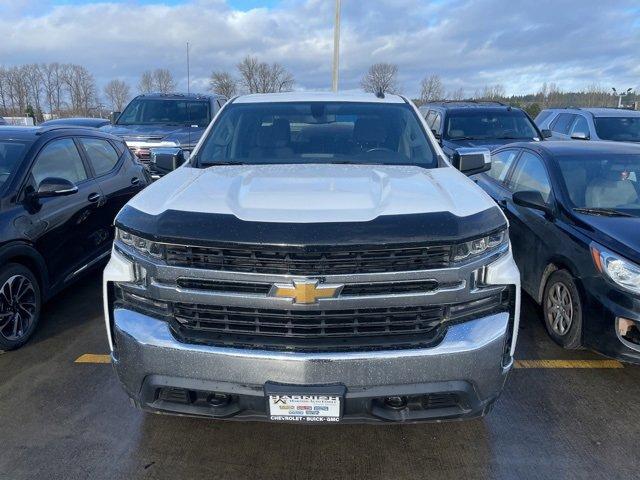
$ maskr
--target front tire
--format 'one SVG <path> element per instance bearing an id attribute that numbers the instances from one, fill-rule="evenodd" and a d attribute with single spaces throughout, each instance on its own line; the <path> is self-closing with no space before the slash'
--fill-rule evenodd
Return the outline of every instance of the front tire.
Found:
<path id="1" fill-rule="evenodd" d="M 550 276 L 544 289 L 543 302 L 543 310 L 545 326 L 549 334 L 554 341 L 566 349 L 579 349 L 582 345 L 582 303 L 578 288 L 572 275 L 567 270 L 557 270 Z"/>
<path id="2" fill-rule="evenodd" d="M 40 287 L 35 276 L 29 269 L 22 265 L 11 262 L 0 269 L 0 350 L 14 350 L 24 345 L 34 332 L 39 320 L 42 301 Z"/>

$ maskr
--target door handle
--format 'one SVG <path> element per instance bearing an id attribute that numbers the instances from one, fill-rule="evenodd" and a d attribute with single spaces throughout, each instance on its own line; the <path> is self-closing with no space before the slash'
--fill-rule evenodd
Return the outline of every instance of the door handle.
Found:
<path id="1" fill-rule="evenodd" d="M 139 185 L 140 183 L 140 179 L 137 177 L 133 177 L 131 180 L 131 184 L 135 186 Z"/>
<path id="2" fill-rule="evenodd" d="M 87 198 L 89 202 L 90 202 L 94 203 L 99 201 L 101 197 L 100 193 L 94 192 L 90 194 L 89 194 Z"/>

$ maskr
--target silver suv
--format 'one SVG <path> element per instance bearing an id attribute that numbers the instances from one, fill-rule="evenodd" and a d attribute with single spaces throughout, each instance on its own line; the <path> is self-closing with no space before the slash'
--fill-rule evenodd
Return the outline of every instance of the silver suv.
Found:
<path id="1" fill-rule="evenodd" d="M 563 108 L 561 109 L 546 109 L 540 112 L 535 119 L 535 123 L 542 130 L 550 130 L 552 134 L 551 139 L 562 140 L 600 140 L 630 142 L 640 142 L 640 111 L 609 108 Z"/>
<path id="2" fill-rule="evenodd" d="M 116 216 L 117 238 L 104 277 L 105 318 L 115 371 L 135 404 L 146 410 L 228 419 L 303 422 L 373 422 L 468 418 L 486 414 L 500 393 L 513 361 L 519 315 L 520 279 L 510 249 L 505 216 L 489 196 L 449 163 L 413 103 L 399 96 L 294 93 L 243 96 L 226 103 L 186 163 L 140 193 Z M 471 150 L 455 154 L 453 162 L 470 175 L 490 169 L 489 151 Z M 154 161 L 172 164 L 160 155 Z"/>

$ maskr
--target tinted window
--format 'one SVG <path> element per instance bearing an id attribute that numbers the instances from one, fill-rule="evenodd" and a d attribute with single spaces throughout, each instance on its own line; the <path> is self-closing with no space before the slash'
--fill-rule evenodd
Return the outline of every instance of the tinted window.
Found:
<path id="1" fill-rule="evenodd" d="M 578 115 L 576 121 L 573 126 L 571 130 L 571 134 L 578 133 L 582 133 L 586 135 L 589 135 L 589 127 L 586 118 L 581 115 Z"/>
<path id="2" fill-rule="evenodd" d="M 446 123 L 445 138 L 452 139 L 532 139 L 539 136 L 531 122 L 520 110 L 480 110 L 472 108 L 449 112 Z"/>
<path id="3" fill-rule="evenodd" d="M 492 164 L 491 169 L 486 174 L 500 182 L 504 182 L 509 170 L 519 151 L 513 150 L 508 150 L 492 155 Z"/>
<path id="4" fill-rule="evenodd" d="M 604 140 L 640 142 L 640 117 L 596 117 L 594 120 L 596 131 L 599 137 Z"/>
<path id="5" fill-rule="evenodd" d="M 85 150 L 96 175 L 99 176 L 104 174 L 112 170 L 118 162 L 119 156 L 117 152 L 109 142 L 105 140 L 94 138 L 81 138 L 80 140 Z"/>
<path id="6" fill-rule="evenodd" d="M 166 124 L 207 126 L 211 119 L 210 106 L 209 101 L 193 101 L 187 100 L 165 99 L 136 98 L 132 100 L 117 120 L 117 125 L 148 124 Z"/>
<path id="7" fill-rule="evenodd" d="M 570 127 L 576 116 L 572 114 L 563 113 L 558 115 L 554 121 L 550 124 L 550 129 L 555 132 L 568 135 Z"/>
<path id="8" fill-rule="evenodd" d="M 640 155 L 596 155 L 582 154 L 578 156 L 558 156 L 557 159 L 564 182 L 572 204 L 576 207 L 597 208 L 613 208 L 637 215 L 640 214 Z"/>
<path id="9" fill-rule="evenodd" d="M 430 129 L 431 129 L 435 118 L 435 112 L 430 110 L 426 116 L 426 122 Z"/>
<path id="10" fill-rule="evenodd" d="M 407 104 L 398 104 L 323 102 L 311 102 L 231 104 L 221 114 L 197 155 L 197 161 L 202 165 L 230 162 L 255 163 L 309 163 L 414 164 L 427 167 L 437 167 L 437 162 L 425 133 L 413 109 Z"/>
<path id="11" fill-rule="evenodd" d="M 26 143 L 10 140 L 0 140 L 0 189 L 12 175 L 24 157 L 27 147 Z"/>
<path id="12" fill-rule="evenodd" d="M 435 113 L 433 124 L 431 127 L 431 129 L 435 130 L 436 132 L 440 132 L 441 129 L 442 119 L 441 115 L 439 113 Z"/>
<path id="13" fill-rule="evenodd" d="M 524 191 L 537 191 L 541 193 L 544 200 L 548 201 L 551 189 L 550 182 L 546 170 L 542 161 L 537 155 L 527 152 L 523 152 L 511 178 L 509 181 L 509 187 L 513 192 Z"/>
<path id="14" fill-rule="evenodd" d="M 32 174 L 37 186 L 44 179 L 48 177 L 53 177 L 62 178 L 77 183 L 87 179 L 87 174 L 80 156 L 75 144 L 72 139 L 67 138 L 49 142 L 38 155 L 35 163 L 32 169 Z"/>
<path id="15" fill-rule="evenodd" d="M 545 111 L 543 110 L 536 116 L 535 120 L 534 120 L 536 124 L 540 126 L 544 121 L 550 117 L 553 112 L 549 111 Z"/>

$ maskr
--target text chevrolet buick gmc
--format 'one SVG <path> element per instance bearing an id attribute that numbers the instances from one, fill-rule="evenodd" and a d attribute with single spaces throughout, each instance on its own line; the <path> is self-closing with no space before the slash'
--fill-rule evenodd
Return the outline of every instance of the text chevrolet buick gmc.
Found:
<path id="1" fill-rule="evenodd" d="M 118 233 L 104 279 L 106 325 L 115 370 L 134 404 L 146 410 L 229 419 L 326 422 L 415 421 L 474 417 L 487 413 L 501 391 L 513 359 L 519 315 L 519 274 L 510 252 L 506 218 L 492 200 L 468 178 L 450 165 L 413 104 L 399 96 L 295 93 L 243 96 L 230 101 L 212 122 L 187 163 L 140 193 L 121 210 L 116 220 Z M 468 151 L 457 154 L 452 161 L 463 171 L 474 174 L 490 167 L 488 152 Z"/>

